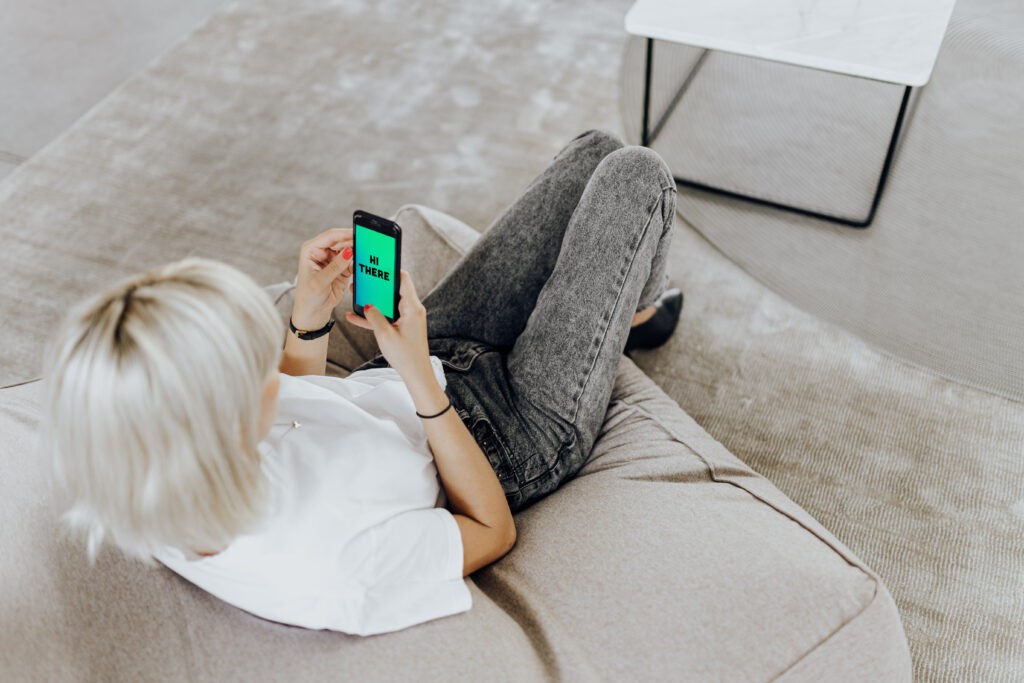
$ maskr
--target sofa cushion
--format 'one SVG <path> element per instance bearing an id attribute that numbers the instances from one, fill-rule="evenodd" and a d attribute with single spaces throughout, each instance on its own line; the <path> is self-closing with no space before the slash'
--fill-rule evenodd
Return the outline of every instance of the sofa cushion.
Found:
<path id="1" fill-rule="evenodd" d="M 0 482 L 0 518 L 4 552 L 0 556 L 0 621 L 5 635 L 0 657 L 0 672 L 5 680 L 336 680 L 339 675 L 359 679 L 489 679 L 498 671 L 508 680 L 650 678 L 681 680 L 910 680 L 910 659 L 894 603 L 880 580 L 814 520 L 708 436 L 626 358 L 620 368 L 605 426 L 589 462 L 574 480 L 517 516 L 518 543 L 509 555 L 470 578 L 472 610 L 384 636 L 366 638 L 292 628 L 259 620 L 210 596 L 162 567 L 146 567 L 107 547 L 90 567 L 81 541 L 60 533 L 44 462 L 37 453 L 39 381 L 0 391 L 3 478 Z"/>
<path id="2" fill-rule="evenodd" d="M 627 359 L 623 359 L 600 438 L 583 470 L 554 494 L 518 514 L 519 541 L 515 553 L 476 577 L 478 585 L 519 621 L 536 629 L 534 640 L 550 650 L 559 670 L 607 679 L 628 679 L 640 672 L 653 677 L 693 680 L 910 680 L 910 658 L 896 607 L 883 583 L 819 523 L 715 441 Z"/>
<path id="3" fill-rule="evenodd" d="M 61 533 L 44 463 L 37 451 L 40 381 L 0 390 L 0 462 L 5 476 L 0 481 L 0 586 L 0 625 L 5 635 L 0 655 L 0 676 L 5 680 L 334 680 L 338 678 L 419 680 L 560 678 L 568 681 L 608 679 L 842 681 L 911 680 L 909 652 L 894 602 L 879 578 L 815 520 L 706 433 L 628 359 L 623 358 L 602 431 L 586 466 L 558 491 L 517 514 L 518 543 L 506 557 L 469 578 L 472 610 L 390 634 L 365 638 L 329 632 L 314 632 L 265 622 L 217 600 L 162 567 L 147 567 L 107 547 L 92 566 L 87 562 L 83 542 Z M 470 228 L 422 207 L 407 207 L 399 215 L 411 259 L 429 257 L 431 266 L 406 259 L 423 293 L 433 286 L 475 238 Z M 330 342 L 334 373 L 344 374 L 376 349 L 344 335 Z M 284 315 L 288 315 L 290 284 L 268 288 Z"/>

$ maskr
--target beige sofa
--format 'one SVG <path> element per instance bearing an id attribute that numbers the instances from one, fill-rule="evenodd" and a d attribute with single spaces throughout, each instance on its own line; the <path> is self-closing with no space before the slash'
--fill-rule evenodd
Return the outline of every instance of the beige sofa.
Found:
<path id="1" fill-rule="evenodd" d="M 44 463 L 36 451 L 41 383 L 32 382 L 0 390 L 3 477 L 0 481 L 0 583 L 4 594 L 0 603 L 0 680 L 203 680 L 451 680 L 900 681 L 911 679 L 910 656 L 895 604 L 881 580 L 813 518 L 709 436 L 628 359 L 623 359 L 601 436 L 585 469 L 559 491 L 517 515 L 518 543 L 507 557 L 471 577 L 472 610 L 392 634 L 365 638 L 293 628 L 262 621 L 213 598 L 163 568 L 142 566 L 107 548 L 90 567 L 80 541 L 59 532 Z M 398 216 L 405 233 L 404 259 L 426 292 L 474 240 L 476 233 L 458 221 L 420 207 L 407 207 Z M 374 351 L 372 339 L 342 323 L 331 333 L 331 372 L 342 375 Z M 286 283 L 268 288 L 284 314 L 289 308 L 291 286 Z"/>

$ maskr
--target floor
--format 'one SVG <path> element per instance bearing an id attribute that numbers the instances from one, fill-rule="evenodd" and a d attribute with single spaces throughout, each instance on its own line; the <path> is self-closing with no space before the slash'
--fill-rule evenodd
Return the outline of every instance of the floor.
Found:
<path id="1" fill-rule="evenodd" d="M 887 183 L 871 228 L 858 230 L 697 192 L 682 192 L 678 212 L 735 263 L 789 301 L 820 318 L 842 326 L 879 349 L 950 379 L 1024 403 L 1024 355 L 1019 350 L 1024 331 L 1024 281 L 1019 276 L 1024 250 L 1019 228 L 1024 209 L 1024 145 L 1019 143 L 1024 106 L 1024 79 L 1024 54 L 1019 38 L 1024 27 L 1024 3 L 1011 0 L 958 0 L 928 85 L 914 89 Z M 789 66 L 712 51 L 653 145 L 679 175 L 790 204 L 861 218 L 871 203 L 903 93 L 902 86 Z M 655 44 L 653 91 L 671 98 L 703 52 L 662 42 Z M 621 95 L 627 130 L 641 128 L 645 43 L 635 38 L 624 57 Z M 668 105 L 652 100 L 653 121 Z"/>
<path id="2" fill-rule="evenodd" d="M 46 0 L 42 2 L 27 0 L 0 0 L 0 100 L 0 178 L 5 176 L 54 139 L 84 113 L 129 77 L 136 73 L 203 22 L 223 0 Z"/>
<path id="3" fill-rule="evenodd" d="M 622 132 L 618 81 L 624 44 L 622 20 L 631 0 L 603 0 L 586 6 L 549 0 L 489 4 L 463 0 L 417 3 L 250 0 L 230 3 L 181 49 L 113 96 L 89 119 L 0 185 L 0 238 L 13 247 L 0 251 L 0 270 L 30 295 L 57 273 L 64 288 L 87 292 L 131 272 L 189 254 L 211 256 L 239 265 L 263 284 L 292 277 L 297 245 L 356 206 L 390 213 L 407 201 L 435 206 L 482 228 L 568 139 L 591 126 Z M 1024 680 L 1024 644 L 1021 640 L 1024 515 L 1024 414 L 1018 404 L 944 380 L 877 352 L 849 333 L 803 312 L 753 279 L 679 219 L 670 259 L 672 280 L 687 293 L 681 330 L 665 348 L 637 355 L 637 363 L 714 437 L 811 513 L 881 575 L 897 600 L 915 659 L 915 679 L 925 681 Z M 37 349 L 66 303 L 57 297 L 30 298 L 10 289 L 0 301 L 6 327 L 0 360 L 16 363 L 12 348 L 32 355 L 15 367 L 35 369 Z M 0 140 L 13 165 L 61 133 L 41 114 L 19 129 L 5 120 L 0 127 L 38 141 L 22 147 Z M 90 235 L 74 250 L 51 249 L 67 233 Z M 379 85 L 364 107 L 352 100 L 370 84 Z M 144 55 L 128 70 L 126 58 L 121 78 L 142 69 Z M 105 92 L 97 89 L 76 111 L 84 111 Z M 160 17 L 161 4 L 148 0 L 147 13 Z M 386 40 L 400 47 L 387 53 L 376 48 Z M 337 36 L 353 25 L 350 41 Z M 188 30 L 163 38 L 169 44 Z"/>

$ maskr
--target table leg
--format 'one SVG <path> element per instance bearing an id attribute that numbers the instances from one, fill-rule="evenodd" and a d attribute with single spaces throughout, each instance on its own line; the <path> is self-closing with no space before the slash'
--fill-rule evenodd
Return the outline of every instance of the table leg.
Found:
<path id="1" fill-rule="evenodd" d="M 649 146 L 648 125 L 649 117 L 651 84 L 653 61 L 653 39 L 648 37 L 646 42 L 645 65 L 645 83 L 643 103 L 641 142 L 641 146 Z"/>
<path id="2" fill-rule="evenodd" d="M 710 52 L 708 49 L 704 49 L 682 83 L 677 90 L 667 107 L 654 126 L 653 130 L 649 131 L 648 137 L 651 142 L 656 139 L 681 100 L 683 96 L 699 72 L 706 60 Z M 653 49 L 651 55 L 653 58 Z"/>
<path id="3" fill-rule="evenodd" d="M 912 87 L 905 86 L 899 110 L 871 204 L 867 216 L 862 219 L 852 219 L 822 213 L 803 208 L 779 203 L 726 190 L 676 176 L 675 179 L 678 184 L 724 196 L 852 227 L 862 228 L 867 227 L 872 223 L 889 175 L 898 140 L 906 114 Z M 697 62 L 674 96 L 666 110 L 655 125 L 653 131 L 649 128 L 651 87 L 653 64 L 653 39 L 647 38 L 645 68 L 645 80 L 641 142 L 642 146 L 650 146 L 658 136 L 669 117 L 681 100 L 708 55 L 708 50 L 704 50 Z"/>
<path id="4" fill-rule="evenodd" d="M 904 121 L 909 102 L 912 86 L 906 86 L 887 152 L 880 175 L 870 210 L 861 227 L 867 227 L 873 220 L 883 191 L 887 181 L 901 129 Z"/>

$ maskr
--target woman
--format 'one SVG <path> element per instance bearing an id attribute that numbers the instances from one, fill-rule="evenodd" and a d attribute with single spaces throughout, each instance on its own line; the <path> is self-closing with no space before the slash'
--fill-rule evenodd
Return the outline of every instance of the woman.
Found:
<path id="1" fill-rule="evenodd" d="M 661 344 L 674 330 L 682 300 L 677 290 L 665 292 L 665 260 L 674 210 L 675 182 L 657 154 L 592 130 L 572 141 L 421 303 L 409 273 L 401 272 L 399 319 L 393 326 L 373 307 L 346 322 L 372 330 L 382 354 L 344 379 L 324 377 L 327 336 L 304 340 L 294 330 L 325 330 L 351 276 L 351 230 L 329 230 L 302 246 L 291 324 L 282 352 L 278 317 L 264 293 L 240 271 L 212 261 L 188 259 L 131 280 L 77 307 L 64 322 L 49 356 L 48 438 L 58 481 L 70 500 L 69 521 L 87 530 L 92 555 L 106 535 L 127 554 L 159 561 L 213 595 L 259 616 L 288 624 L 363 634 L 387 632 L 469 609 L 471 598 L 463 577 L 505 555 L 517 540 L 512 514 L 551 492 L 584 465 L 603 420 L 623 348 Z"/>

